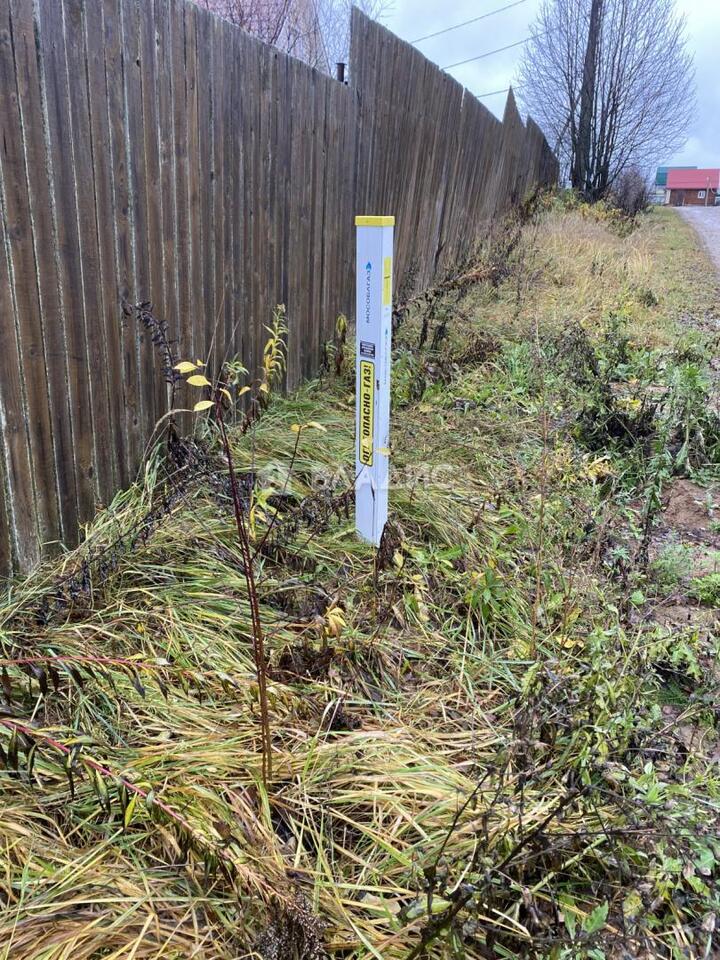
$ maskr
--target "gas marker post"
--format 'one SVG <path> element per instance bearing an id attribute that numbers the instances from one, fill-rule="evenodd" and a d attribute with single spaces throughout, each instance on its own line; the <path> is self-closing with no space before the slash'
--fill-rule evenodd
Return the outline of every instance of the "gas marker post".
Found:
<path id="1" fill-rule="evenodd" d="M 357 237 L 356 262 L 357 293 L 356 312 L 356 531 L 361 538 L 379 546 L 388 513 L 391 344 L 393 247 L 394 216 L 357 216 L 355 220 Z"/>

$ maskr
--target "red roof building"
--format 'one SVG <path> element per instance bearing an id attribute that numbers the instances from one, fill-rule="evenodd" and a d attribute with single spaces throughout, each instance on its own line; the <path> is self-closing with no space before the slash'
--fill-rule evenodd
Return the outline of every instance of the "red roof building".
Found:
<path id="1" fill-rule="evenodd" d="M 671 169 L 667 172 L 667 189 L 668 193 L 667 202 L 674 206 L 695 205 L 714 206 L 720 193 L 720 168 L 698 169 Z"/>

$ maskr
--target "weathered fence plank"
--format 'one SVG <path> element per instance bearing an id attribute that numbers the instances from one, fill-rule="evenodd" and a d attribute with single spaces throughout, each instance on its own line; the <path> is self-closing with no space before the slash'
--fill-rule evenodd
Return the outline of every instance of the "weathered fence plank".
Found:
<path id="1" fill-rule="evenodd" d="M 227 202 L 230 221 L 228 239 L 230 252 L 232 309 L 231 314 L 232 325 L 225 350 L 229 358 L 234 350 L 242 357 L 247 357 L 246 332 L 250 325 L 244 293 L 244 265 L 246 260 L 245 247 L 245 207 L 244 192 L 246 147 L 242 135 L 242 126 L 244 94 L 242 84 L 241 31 L 225 31 L 226 57 L 229 61 L 228 117 L 230 125 L 226 151 L 230 184 L 227 195 Z"/>
<path id="2" fill-rule="evenodd" d="M 104 343 L 104 363 L 106 368 L 108 387 L 108 435 L 100 441 L 109 446 L 115 486 L 126 485 L 129 480 L 126 445 L 126 428 L 122 386 L 123 382 L 121 324 L 121 308 L 115 251 L 113 180 L 111 140 L 108 110 L 109 94 L 106 72 L 105 53 L 106 35 L 102 4 L 92 3 L 85 6 L 85 49 L 93 171 L 92 176 L 95 195 L 99 274 L 98 278 L 100 314 L 90 321 L 102 327 Z M 103 496 L 108 497 L 108 488 L 101 488 Z"/>
<path id="3" fill-rule="evenodd" d="M 224 172 L 224 136 L 222 126 L 223 118 L 224 92 L 226 86 L 224 56 L 221 32 L 223 25 L 217 18 L 210 18 L 210 32 L 212 52 L 212 70 L 213 74 L 211 132 L 213 177 L 212 182 L 212 218 L 213 224 L 211 238 L 213 250 L 213 299 L 212 366 L 215 371 L 220 369 L 225 352 L 226 341 L 225 336 L 226 283 L 225 270 L 226 260 L 230 260 L 230 254 L 225 245 L 224 200 L 225 187 Z"/>
<path id="4" fill-rule="evenodd" d="M 125 466 L 119 465 L 120 473 L 129 479 L 134 476 L 142 450 L 140 428 L 140 387 L 136 330 L 128 323 L 123 321 L 123 305 L 132 302 L 135 286 L 131 216 L 131 184 L 127 143 L 127 92 L 126 77 L 128 68 L 124 52 L 125 30 L 122 14 L 121 0 L 103 0 L 104 52 L 109 140 L 107 145 L 111 184 L 111 200 L 112 218 L 106 229 L 111 234 L 114 250 L 114 287 L 108 291 L 107 300 L 110 304 L 107 324 L 114 328 L 114 338 L 119 336 L 121 351 L 120 361 L 121 377 L 112 384 L 123 408 L 119 421 L 124 427 Z"/>
<path id="5" fill-rule="evenodd" d="M 41 89 L 36 51 L 32 0 L 12 0 L 11 9 L 17 90 L 23 125 L 26 165 L 30 175 L 28 181 L 40 309 L 43 321 L 50 419 L 58 486 L 60 534 L 61 539 L 74 536 L 78 525 L 77 497 L 73 461 L 73 447 L 67 378 L 64 327 L 60 306 L 50 188 L 46 165 L 46 149 Z"/>
<path id="6" fill-rule="evenodd" d="M 523 124 L 510 95 L 502 123 L 416 50 L 355 10 L 352 21 L 351 86 L 346 86 L 277 51 L 185 0 L 0 0 L 0 410 L 3 432 L 0 454 L 0 576 L 32 566 L 48 541 L 77 542 L 80 525 L 134 476 L 170 400 L 157 349 L 132 316 L 133 303 L 151 301 L 156 315 L 166 321 L 179 357 L 207 360 L 212 371 L 237 354 L 256 377 L 273 308 L 285 303 L 290 331 L 286 385 L 293 386 L 317 370 L 339 312 L 352 315 L 355 213 L 396 215 L 395 289 L 410 293 L 445 276 L 470 255 L 492 221 L 536 183 L 552 183 L 558 166 L 536 124 Z M 181 385 L 175 403 L 184 407 L 197 397 Z"/>
<path id="7" fill-rule="evenodd" d="M 102 500 L 114 487 L 113 444 L 108 441 L 112 434 L 112 422 L 110 418 L 110 387 L 108 377 L 108 356 L 100 282 L 100 267 L 92 142 L 90 126 L 84 33 L 84 0 L 63 0 L 72 150 L 72 166 L 76 183 L 78 235 L 83 308 L 84 335 L 87 351 L 92 411 L 93 447 L 93 474 L 96 496 Z"/>
<path id="8" fill-rule="evenodd" d="M 2 493 L 6 508 L 4 514 L 10 529 L 2 538 L 2 551 L 7 566 L 3 569 L 25 568 L 35 563 L 39 555 L 39 535 L 32 478 L 32 459 L 27 428 L 25 399 L 22 384 L 21 346 L 17 334 L 9 268 L 4 189 L 0 193 L 2 212 L 0 219 L 0 399 L 1 403 L 4 479 Z M 0 44 L 4 43 L 0 28 Z M 4 55 L 0 46 L 0 56 Z M 0 185 L 4 186 L 0 175 Z"/>
<path id="9" fill-rule="evenodd" d="M 147 207 L 146 218 L 148 265 L 149 270 L 147 299 L 153 301 L 153 305 L 159 317 L 167 318 L 163 261 L 163 223 L 158 122 L 156 41 L 155 37 L 156 25 L 152 0 L 144 0 L 138 5 L 139 21 L 138 25 L 139 33 L 138 45 L 140 62 L 139 68 L 141 87 L 144 146 L 144 184 Z M 146 336 L 145 360 L 149 384 L 150 430 L 165 411 L 167 406 L 166 387 L 157 358 Z"/>
<path id="10" fill-rule="evenodd" d="M 21 112 L 17 89 L 10 12 L 7 6 L 0 14 L 0 111 L 3 149 L 0 156 L 4 197 L 4 218 L 14 294 L 15 320 L 19 344 L 21 377 L 28 428 L 33 469 L 25 479 L 26 484 L 34 485 L 36 509 L 40 536 L 44 542 L 56 539 L 59 531 L 59 511 L 47 383 L 45 349 L 32 224 L 30 198 L 32 173 L 27 177 Z M 5 318 L 10 323 L 10 315 Z"/>

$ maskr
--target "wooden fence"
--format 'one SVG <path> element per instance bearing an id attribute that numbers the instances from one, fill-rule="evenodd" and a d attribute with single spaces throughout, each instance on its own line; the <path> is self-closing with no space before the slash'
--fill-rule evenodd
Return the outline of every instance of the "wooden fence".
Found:
<path id="1" fill-rule="evenodd" d="M 396 216 L 395 249 L 396 289 L 424 289 L 464 259 L 487 232 L 488 224 L 520 200 L 534 184 L 554 184 L 558 176 L 558 164 L 538 126 L 531 120 L 524 126 L 510 91 L 502 123 L 494 117 L 476 98 L 414 48 L 353 8 L 351 57 L 353 86 L 357 91 L 358 127 L 355 198 L 357 210 L 392 213 Z"/>
<path id="2" fill-rule="evenodd" d="M 286 303 L 290 328 L 288 386 L 313 373 L 338 312 L 352 312 L 354 213 L 395 213 L 397 220 L 396 284 L 426 285 L 468 251 L 488 223 L 535 182 L 552 183 L 558 175 L 555 160 L 535 124 L 524 126 L 510 97 L 502 123 L 415 50 L 354 10 L 351 85 L 347 87 L 249 36 L 184 0 L 0 0 L 0 575 L 29 568 L 52 543 L 76 543 L 81 525 L 135 475 L 156 422 L 167 410 L 167 396 L 149 334 L 125 316 L 122 305 L 151 300 L 156 316 L 166 319 L 180 355 L 213 359 L 239 354 L 250 369 L 259 365 L 265 325 L 277 303 Z"/>

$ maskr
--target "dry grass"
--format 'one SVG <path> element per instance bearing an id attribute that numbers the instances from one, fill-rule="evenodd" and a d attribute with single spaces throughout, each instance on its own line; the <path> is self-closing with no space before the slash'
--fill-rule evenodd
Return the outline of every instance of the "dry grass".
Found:
<path id="1" fill-rule="evenodd" d="M 703 318 L 717 298 L 717 283 L 714 270 L 691 227 L 673 211 L 655 207 L 628 236 L 614 229 L 612 218 L 593 208 L 569 211 L 555 207 L 548 212 L 542 221 L 541 240 L 527 256 L 526 270 L 532 277 L 533 296 L 524 299 L 520 330 L 527 326 L 529 310 L 539 311 L 543 329 L 572 320 L 597 333 L 603 329 L 611 312 L 624 311 L 640 341 L 657 346 L 667 346 L 679 332 L 678 326 L 691 317 L 697 322 Z M 515 286 L 511 281 L 498 291 L 478 288 L 475 297 L 489 314 L 488 328 L 507 329 L 510 313 L 509 307 L 516 294 Z"/>
<path id="2" fill-rule="evenodd" d="M 567 439 L 543 443 L 542 417 L 560 398 L 532 383 L 533 361 L 519 349 L 538 318 L 549 333 L 571 316 L 590 326 L 631 301 L 632 291 L 650 282 L 661 306 L 632 302 L 639 337 L 674 337 L 676 281 L 656 266 L 670 236 L 691 247 L 681 228 L 660 214 L 625 240 L 578 213 L 555 212 L 529 230 L 523 267 L 529 288 L 518 297 L 515 275 L 447 307 L 468 312 L 472 327 L 448 333 L 443 377 L 426 371 L 421 398 L 404 404 L 404 382 L 419 372 L 405 357 L 417 320 L 410 317 L 399 339 L 393 463 L 407 479 L 392 491 L 392 539 L 378 564 L 371 549 L 357 541 L 342 496 L 352 455 L 352 405 L 347 378 L 310 385 L 288 400 L 277 400 L 248 435 L 232 441 L 239 468 L 281 488 L 295 440 L 291 424 L 319 420 L 328 432 L 303 436 L 278 530 L 258 558 L 261 610 L 270 652 L 274 782 L 262 784 L 258 708 L 246 589 L 220 464 L 162 509 L 150 535 L 126 549 L 136 524 L 167 492 L 164 468 L 153 459 L 143 480 L 97 517 L 84 546 L 13 587 L 0 612 L 4 683 L 0 736 L 7 760 L 0 777 L 0 956 L 13 960 L 205 958 L 407 958 L 425 936 L 428 958 L 570 955 L 624 938 L 666 955 L 682 945 L 709 894 L 690 890 L 685 908 L 636 893 L 654 924 L 632 925 L 623 906 L 635 888 L 625 869 L 662 885 L 662 861 L 677 849 L 655 843 L 653 831 L 673 832 L 684 851 L 697 832 L 696 780 L 707 777 L 704 764 L 665 776 L 672 809 L 636 806 L 652 744 L 663 743 L 655 710 L 658 663 L 671 640 L 626 627 L 617 611 L 621 590 L 605 573 L 581 525 L 603 514 L 602 474 Z M 451 363 L 457 344 L 489 332 L 502 339 L 478 362 Z M 717 816 L 718 788 L 709 776 L 703 789 L 707 824 Z M 331 496 L 312 483 L 341 467 L 348 471 Z M 327 614 L 340 607 L 347 625 L 337 635 Z M 594 930 L 590 917 L 608 903 L 608 921 Z M 441 481 L 423 482 L 428 466 L 442 467 Z M 77 576 L 58 591 L 57 577 Z M 258 514 L 257 543 L 266 525 Z"/>

